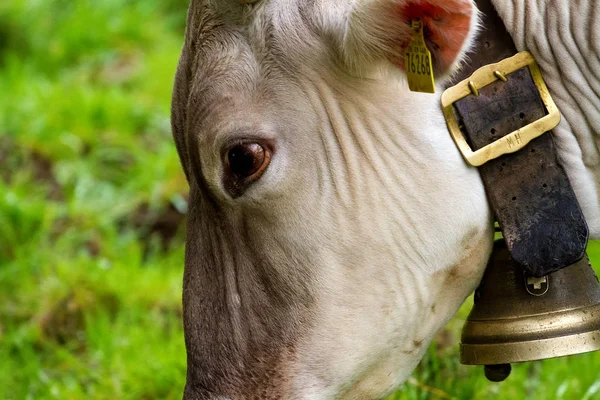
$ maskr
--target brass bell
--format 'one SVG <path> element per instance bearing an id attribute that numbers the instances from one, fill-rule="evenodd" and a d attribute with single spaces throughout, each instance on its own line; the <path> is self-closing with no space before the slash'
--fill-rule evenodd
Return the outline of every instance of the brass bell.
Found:
<path id="1" fill-rule="evenodd" d="M 545 359 L 593 351 L 600 349 L 600 285 L 587 257 L 572 265 L 540 278 L 526 276 L 522 268 L 512 261 L 504 240 L 497 240 L 492 255 L 479 287 L 475 293 L 475 304 L 463 328 L 460 349 L 460 363 L 471 365 L 485 365 L 486 377 L 493 381 L 502 381 L 510 374 L 510 363 Z"/>

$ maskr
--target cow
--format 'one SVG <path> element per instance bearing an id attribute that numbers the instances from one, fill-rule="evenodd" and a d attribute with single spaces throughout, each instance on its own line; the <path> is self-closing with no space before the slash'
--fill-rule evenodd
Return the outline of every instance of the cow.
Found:
<path id="1" fill-rule="evenodd" d="M 493 245 L 493 220 L 479 172 L 464 161 L 449 134 L 440 108 L 440 87 L 455 71 L 474 42 L 480 16 L 474 2 L 464 0 L 193 0 L 189 8 L 185 40 L 175 80 L 172 105 L 173 136 L 190 189 L 183 294 L 183 314 L 188 368 L 184 399 L 379 399 L 404 382 L 423 355 L 433 336 L 451 317 L 480 281 Z M 570 177 L 593 236 L 600 236 L 598 131 L 600 127 L 599 79 L 600 13 L 593 1 L 493 1 L 519 48 L 532 51 L 564 116 L 555 133 L 559 156 Z M 421 18 L 439 87 L 436 95 L 409 92 L 405 78 L 403 52 L 411 36 L 409 22 Z"/>

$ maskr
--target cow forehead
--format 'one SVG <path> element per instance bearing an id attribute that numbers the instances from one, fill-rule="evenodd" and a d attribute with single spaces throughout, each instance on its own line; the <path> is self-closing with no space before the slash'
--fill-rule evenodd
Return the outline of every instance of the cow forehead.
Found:
<path id="1" fill-rule="evenodd" d="M 264 123 L 269 122 L 263 118 L 270 114 L 283 119 L 283 106 L 280 96 L 287 97 L 286 103 L 293 103 L 298 106 L 299 100 L 290 99 L 290 92 L 302 77 L 301 69 L 310 69 L 310 64 L 316 65 L 317 53 L 311 45 L 317 41 L 303 22 L 298 6 L 289 1 L 260 1 L 253 7 L 243 4 L 238 0 L 216 1 L 197 1 L 192 4 L 188 21 L 187 46 L 183 50 L 190 52 L 190 94 L 188 106 L 188 121 L 193 121 L 189 135 L 197 135 L 199 142 L 212 143 L 218 133 L 230 133 L 249 128 L 236 126 L 236 115 L 241 114 L 238 119 L 249 121 L 251 116 L 262 115 Z M 306 36 L 297 32 L 307 32 Z"/>
<path id="2" fill-rule="evenodd" d="M 253 53 L 261 64 L 276 60 L 282 62 L 286 59 L 298 60 L 309 49 L 320 43 L 312 27 L 313 15 L 316 8 L 312 5 L 313 1 L 273 0 L 260 0 L 249 4 L 243 3 L 247 0 L 204 0 L 192 2 L 188 19 L 188 33 L 193 47 L 206 57 L 217 57 L 220 53 L 242 48 Z"/>
<path id="3" fill-rule="evenodd" d="M 204 42 L 219 41 L 239 41 L 251 34 L 256 35 L 258 32 L 262 36 L 268 36 L 270 32 L 269 16 L 277 6 L 277 2 L 258 2 L 246 4 L 239 0 L 197 0 L 192 2 L 188 17 L 188 34 L 192 36 L 194 41 Z M 261 23 L 260 30 L 253 30 L 252 26 L 256 23 Z M 261 38 L 256 38 L 257 43 Z"/>
<path id="4" fill-rule="evenodd" d="M 190 10 L 187 35 L 188 49 L 191 53 L 192 91 L 196 96 L 200 96 L 200 106 L 203 101 L 212 102 L 229 95 L 242 96 L 253 92 L 260 78 L 267 75 L 276 58 L 270 55 L 268 42 L 274 39 L 272 25 L 269 21 L 267 6 L 254 9 L 238 0 L 194 2 Z"/>

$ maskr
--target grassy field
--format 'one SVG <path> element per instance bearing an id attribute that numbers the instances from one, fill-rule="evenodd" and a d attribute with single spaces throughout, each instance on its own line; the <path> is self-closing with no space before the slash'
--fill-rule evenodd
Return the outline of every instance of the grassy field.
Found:
<path id="1" fill-rule="evenodd" d="M 0 243 L 0 399 L 180 399 L 186 373 L 180 303 L 183 260 L 183 229 L 186 206 L 186 185 L 170 135 L 169 105 L 172 80 L 183 36 L 186 0 L 145 0 L 137 3 L 123 0 L 13 0 L 0 2 Z M 501 384 L 487 383 L 480 368 L 460 366 L 457 361 L 458 333 L 471 304 L 467 304 L 437 339 L 412 377 L 392 399 L 587 399 L 600 398 L 599 353 L 515 366 L 512 378 Z M 600 245 L 594 244 L 589 251 L 600 266 Z"/>

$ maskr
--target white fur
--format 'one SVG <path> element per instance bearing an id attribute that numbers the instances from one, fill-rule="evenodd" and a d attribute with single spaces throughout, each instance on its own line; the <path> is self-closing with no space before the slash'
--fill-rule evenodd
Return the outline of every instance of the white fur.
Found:
<path id="1" fill-rule="evenodd" d="M 321 259 L 326 268 L 322 270 L 318 318 L 315 328 L 299 350 L 299 380 L 295 386 L 299 393 L 312 385 L 325 398 L 336 398 L 342 394 L 349 399 L 376 398 L 401 383 L 417 364 L 435 332 L 445 324 L 478 282 L 491 245 L 491 222 L 480 178 L 474 169 L 464 168 L 464 162 L 446 131 L 437 103 L 440 97 L 407 93 L 404 82 L 384 80 L 352 89 L 351 85 L 332 78 L 328 81 L 316 75 L 305 87 L 320 123 L 324 155 L 318 169 L 331 172 L 325 177 L 327 190 L 318 201 L 326 207 L 318 218 L 326 218 L 333 238 L 323 241 Z M 457 275 L 451 286 L 446 286 L 448 272 L 454 268 Z M 344 162 L 348 168 L 339 168 Z"/>

